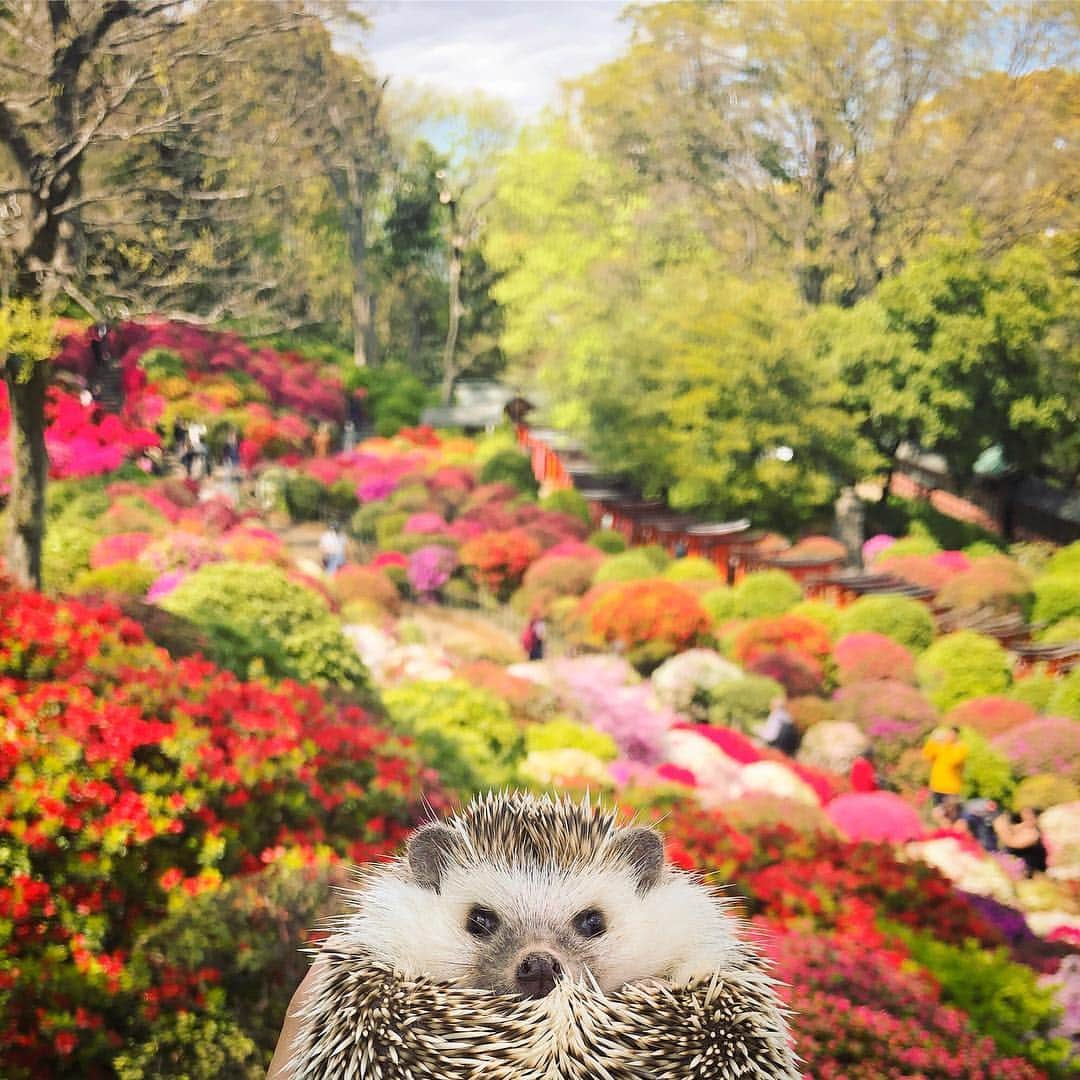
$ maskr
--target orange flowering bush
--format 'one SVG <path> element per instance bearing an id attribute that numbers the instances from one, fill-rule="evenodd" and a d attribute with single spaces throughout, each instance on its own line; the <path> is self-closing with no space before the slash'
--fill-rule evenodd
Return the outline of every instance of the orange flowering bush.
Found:
<path id="1" fill-rule="evenodd" d="M 821 624 L 797 615 L 765 616 L 749 620 L 736 634 L 732 648 L 733 657 L 744 664 L 749 664 L 771 653 L 792 653 L 821 679 L 832 647 L 827 631 Z"/>
<path id="2" fill-rule="evenodd" d="M 678 649 L 688 647 L 708 634 L 711 624 L 708 615 L 695 595 L 679 584 L 659 579 L 608 584 L 591 589 L 583 599 L 579 610 L 591 638 L 600 643 L 619 643 L 628 649 L 655 643 Z"/>
<path id="3" fill-rule="evenodd" d="M 461 563 L 470 571 L 476 581 L 504 599 L 519 585 L 526 570 L 541 553 L 540 543 L 521 528 L 512 528 L 502 531 L 489 531 L 466 542 L 459 551 Z"/>

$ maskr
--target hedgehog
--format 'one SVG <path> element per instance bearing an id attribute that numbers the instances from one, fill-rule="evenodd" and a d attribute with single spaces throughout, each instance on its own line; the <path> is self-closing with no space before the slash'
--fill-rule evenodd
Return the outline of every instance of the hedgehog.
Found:
<path id="1" fill-rule="evenodd" d="M 615 813 L 589 802 L 514 793 L 485 795 L 445 822 L 424 825 L 410 836 L 403 859 L 362 871 L 317 958 L 304 999 L 295 1015 L 298 1028 L 285 1074 L 295 1080 L 526 1080 L 796 1080 L 800 1075 L 783 1008 L 763 962 L 743 938 L 726 902 L 690 875 L 666 865 L 662 837 L 650 828 L 620 826 Z"/>

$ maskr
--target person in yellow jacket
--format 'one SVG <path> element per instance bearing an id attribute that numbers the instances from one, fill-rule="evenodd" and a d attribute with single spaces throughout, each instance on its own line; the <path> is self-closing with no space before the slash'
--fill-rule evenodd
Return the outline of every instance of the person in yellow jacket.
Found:
<path id="1" fill-rule="evenodd" d="M 963 769 L 970 750 L 960 739 L 959 729 L 955 726 L 939 728 L 931 734 L 922 749 L 922 756 L 931 762 L 929 785 L 934 809 L 945 808 L 956 802 L 963 789 Z"/>

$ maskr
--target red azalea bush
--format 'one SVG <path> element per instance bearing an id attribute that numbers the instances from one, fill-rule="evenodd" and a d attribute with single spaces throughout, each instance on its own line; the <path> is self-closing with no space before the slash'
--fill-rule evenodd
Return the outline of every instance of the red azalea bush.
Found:
<path id="1" fill-rule="evenodd" d="M 764 654 L 778 652 L 790 652 L 803 661 L 820 679 L 824 670 L 824 665 L 831 652 L 832 645 L 827 632 L 821 624 L 797 615 L 784 614 L 751 619 L 740 628 L 734 638 L 731 652 L 735 659 L 745 664 L 751 663 Z"/>
<path id="2" fill-rule="evenodd" d="M 775 650 L 761 653 L 747 664 L 747 671 L 773 679 L 781 685 L 788 695 L 796 697 L 819 694 L 822 688 L 821 671 L 805 658 L 792 651 Z"/>
<path id="3" fill-rule="evenodd" d="M 363 862 L 394 847 L 415 820 L 421 793 L 431 784 L 404 743 L 373 726 L 360 708 L 331 706 L 314 689 L 287 681 L 277 689 L 241 681 L 200 659 L 176 661 L 147 643 L 139 627 L 108 606 L 55 602 L 1 585 L 0 607 L 0 824 L 7 869 L 0 897 L 1 1072 L 11 1077 L 112 1075 L 116 1052 L 151 1041 L 162 1010 L 262 1024 L 250 1014 L 252 981 L 282 1009 L 290 989 L 261 972 L 243 941 L 232 941 L 222 966 L 173 966 L 137 944 L 196 897 L 228 896 L 229 883 L 282 860 L 346 859 Z M 299 942 L 282 940 L 258 962 L 282 964 Z M 252 1067 L 264 1067 L 273 1045 L 262 1042 Z M 213 934 L 214 926 L 204 920 L 188 933 Z"/>
<path id="4" fill-rule="evenodd" d="M 695 595 L 679 584 L 659 579 L 609 584 L 593 588 L 584 597 L 579 608 L 579 613 L 592 640 L 608 644 L 617 642 L 628 649 L 655 643 L 677 649 L 687 648 L 710 631 L 711 621 Z"/>
<path id="5" fill-rule="evenodd" d="M 497 594 L 505 598 L 520 582 L 529 565 L 540 555 L 541 548 L 538 542 L 522 529 L 513 528 L 505 531 L 488 532 L 465 543 L 459 553 L 461 562 L 472 574 L 477 582 Z"/>
<path id="6" fill-rule="evenodd" d="M 835 645 L 833 655 L 838 681 L 842 686 L 865 681 L 890 679 L 911 684 L 915 684 L 914 655 L 901 644 L 884 635 L 872 632 L 858 632 L 842 637 Z"/>
<path id="7" fill-rule="evenodd" d="M 1038 715 L 1036 709 L 1027 703 L 999 696 L 986 696 L 972 699 L 954 707 L 943 717 L 946 723 L 953 726 L 972 728 L 987 739 L 991 739 L 1011 729 L 1035 719 Z"/>
<path id="8" fill-rule="evenodd" d="M 992 740 L 992 746 L 1007 758 L 1017 776 L 1026 777 L 1044 773 L 1056 774 L 1080 783 L 1080 722 L 1067 717 L 1038 717 L 1006 731 Z"/>
<path id="9" fill-rule="evenodd" d="M 939 986 L 930 974 L 914 968 L 903 951 L 882 942 L 878 934 L 868 940 L 848 934 L 813 934 L 781 933 L 771 938 L 768 950 L 776 964 L 775 976 L 788 986 L 782 993 L 795 1013 L 796 1048 L 803 1059 L 806 1075 L 819 1080 L 1039 1080 L 1046 1075 L 1023 1059 L 1003 1057 L 991 1039 L 978 1034 L 967 1014 L 942 1004 Z"/>

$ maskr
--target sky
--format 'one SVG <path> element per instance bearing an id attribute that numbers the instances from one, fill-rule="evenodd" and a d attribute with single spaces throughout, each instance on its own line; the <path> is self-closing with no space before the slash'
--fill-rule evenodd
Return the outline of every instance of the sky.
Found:
<path id="1" fill-rule="evenodd" d="M 558 100 L 560 81 L 587 73 L 620 53 L 629 39 L 629 27 L 618 20 L 627 0 L 373 0 L 356 5 L 369 14 L 374 26 L 364 36 L 365 50 L 380 73 L 393 81 L 412 81 L 457 94 L 478 90 L 505 100 L 523 121 Z"/>

